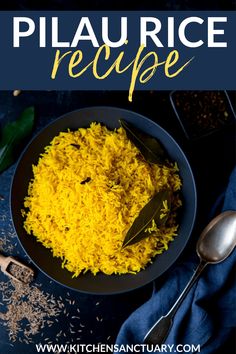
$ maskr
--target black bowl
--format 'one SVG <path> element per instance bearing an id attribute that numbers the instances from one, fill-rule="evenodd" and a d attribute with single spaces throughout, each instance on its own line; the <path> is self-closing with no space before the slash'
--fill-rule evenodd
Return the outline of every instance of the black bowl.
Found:
<path id="1" fill-rule="evenodd" d="M 11 188 L 11 209 L 14 226 L 20 242 L 23 248 L 36 266 L 43 272 L 51 278 L 63 285 L 76 290 L 88 293 L 99 294 L 108 294 L 125 292 L 142 286 L 152 281 L 163 273 L 173 264 L 184 248 L 190 236 L 194 223 L 195 219 L 197 199 L 194 178 L 189 164 L 182 150 L 172 137 L 163 129 L 158 125 L 145 117 L 134 112 L 112 107 L 92 107 L 78 110 L 64 115 L 46 127 L 35 137 L 31 141 L 21 156 L 16 169 Z M 32 164 L 37 164 L 38 159 L 40 154 L 44 151 L 44 147 L 49 144 L 53 137 L 60 132 L 69 129 L 74 130 L 80 127 L 88 127 L 91 122 L 95 121 L 104 123 L 108 128 L 113 129 L 119 126 L 118 119 L 123 119 L 131 123 L 146 133 L 158 138 L 164 146 L 172 160 L 178 163 L 183 184 L 182 191 L 183 205 L 180 218 L 180 223 L 178 235 L 170 245 L 169 249 L 162 254 L 157 256 L 151 264 L 135 275 L 130 274 L 122 275 L 109 275 L 100 274 L 94 275 L 87 273 L 76 278 L 72 278 L 71 273 L 66 270 L 61 268 L 61 260 L 53 257 L 51 252 L 39 243 L 36 238 L 28 235 L 23 227 L 23 218 L 21 214 L 24 198 L 27 194 L 28 185 L 30 180 L 33 176 L 32 171 Z"/>

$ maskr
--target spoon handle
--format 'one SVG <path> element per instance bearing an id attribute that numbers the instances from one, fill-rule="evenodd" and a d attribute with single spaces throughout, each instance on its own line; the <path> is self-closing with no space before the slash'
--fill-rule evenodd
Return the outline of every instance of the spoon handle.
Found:
<path id="1" fill-rule="evenodd" d="M 158 320 L 148 332 L 145 336 L 144 339 L 144 343 L 147 344 L 152 344 L 154 345 L 159 344 L 159 345 L 163 343 L 167 337 L 168 334 L 171 328 L 173 322 L 173 318 L 178 309 L 182 303 L 185 297 L 188 293 L 191 288 L 197 280 L 205 267 L 207 264 L 207 262 L 201 260 L 201 261 L 191 278 L 182 292 L 174 304 L 166 315 L 158 319 Z"/>

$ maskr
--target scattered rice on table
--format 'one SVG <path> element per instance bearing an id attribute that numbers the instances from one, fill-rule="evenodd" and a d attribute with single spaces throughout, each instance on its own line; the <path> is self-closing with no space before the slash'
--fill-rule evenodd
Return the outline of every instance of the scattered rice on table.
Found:
<path id="1" fill-rule="evenodd" d="M 165 226 L 157 230 L 158 236 L 151 235 L 147 238 L 133 245 L 121 249 L 123 241 L 128 230 L 139 213 L 156 192 L 168 188 L 175 192 L 181 189 L 181 182 L 176 164 L 171 162 L 168 166 L 161 166 L 147 163 L 138 150 L 127 137 L 123 128 L 112 131 L 97 123 L 92 123 L 88 129 L 82 128 L 75 131 L 62 132 L 52 140 L 51 144 L 45 148 L 45 152 L 40 157 L 37 165 L 33 167 L 34 178 L 30 183 L 22 214 L 25 218 L 24 226 L 28 234 L 32 234 L 46 247 L 51 249 L 53 256 L 62 258 L 62 265 L 76 276 L 82 272 L 91 271 L 94 275 L 100 272 L 107 274 L 114 274 L 135 273 L 144 268 L 157 255 L 168 249 L 169 242 L 173 240 L 177 233 L 176 210 L 181 204 L 178 192 L 174 194 L 170 215 Z"/>

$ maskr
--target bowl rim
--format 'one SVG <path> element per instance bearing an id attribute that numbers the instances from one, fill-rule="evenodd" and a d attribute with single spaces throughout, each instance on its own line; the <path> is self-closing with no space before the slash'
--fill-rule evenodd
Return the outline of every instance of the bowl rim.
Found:
<path id="1" fill-rule="evenodd" d="M 61 286 L 76 291 L 80 293 L 96 295 L 114 295 L 121 294 L 132 291 L 136 290 L 151 283 L 167 272 L 176 261 L 180 257 L 186 246 L 189 240 L 193 230 L 196 219 L 197 211 L 197 193 L 196 184 L 193 172 L 189 162 L 185 154 L 177 141 L 163 128 L 157 123 L 151 119 L 135 111 L 122 108 L 123 107 L 119 107 L 100 105 L 102 106 L 97 105 L 93 106 L 88 106 L 76 109 L 68 112 L 54 119 L 50 122 L 42 127 L 38 132 L 34 134 L 20 155 L 16 164 L 14 172 L 12 178 L 10 188 L 10 212 L 15 232 L 16 232 L 17 238 L 24 252 L 31 261 L 36 268 L 42 272 L 45 276 L 54 281 Z M 193 203 L 193 212 L 191 222 L 189 226 L 188 237 L 186 237 L 183 243 L 180 251 L 176 253 L 162 273 L 153 278 L 153 277 L 138 285 L 120 290 L 110 291 L 100 291 L 98 292 L 89 290 L 79 289 L 69 285 L 61 282 L 50 275 L 38 265 L 36 261 L 30 256 L 23 245 L 20 237 L 18 234 L 13 214 L 13 210 L 12 206 L 13 202 L 13 189 L 15 178 L 16 173 L 23 157 L 28 150 L 32 142 L 38 137 L 47 129 L 55 124 L 59 121 L 66 118 L 70 114 L 91 110 L 95 110 L 98 109 L 113 110 L 125 112 L 137 115 L 138 116 L 146 121 L 150 124 L 157 126 L 159 130 L 171 140 L 178 148 L 180 153 L 183 157 L 189 172 L 191 179 L 193 190 L 193 194 L 194 198 Z M 145 272 L 150 264 L 148 263 L 144 270 L 140 270 Z M 125 276 L 130 274 L 122 274 L 119 276 Z"/>

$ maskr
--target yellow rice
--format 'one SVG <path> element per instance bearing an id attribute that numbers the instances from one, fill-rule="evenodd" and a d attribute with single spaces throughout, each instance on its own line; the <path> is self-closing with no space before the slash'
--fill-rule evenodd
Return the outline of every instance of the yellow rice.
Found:
<path id="1" fill-rule="evenodd" d="M 25 219 L 24 224 L 27 233 L 32 234 L 46 247 L 51 249 L 53 256 L 62 258 L 62 265 L 76 276 L 82 272 L 91 271 L 94 275 L 98 272 L 122 274 L 138 272 L 151 262 L 154 256 L 161 253 L 168 248 L 169 242 L 173 240 L 177 233 L 176 216 L 176 209 L 182 204 L 177 193 L 175 193 L 172 201 L 171 212 L 166 225 L 158 229 L 154 222 L 149 228 L 149 232 L 156 231 L 156 235 L 151 234 L 146 239 L 122 249 L 122 244 L 128 230 L 140 211 L 156 192 L 168 188 L 175 192 L 182 187 L 176 164 L 168 164 L 168 167 L 150 164 L 145 161 L 136 147 L 127 138 L 123 127 L 113 131 L 93 122 L 89 128 L 81 128 L 76 131 L 62 132 L 52 140 L 51 144 L 45 148 L 45 152 L 40 157 L 37 165 L 33 167 L 34 177 L 29 186 L 28 195 L 25 199 L 23 214 Z"/>

